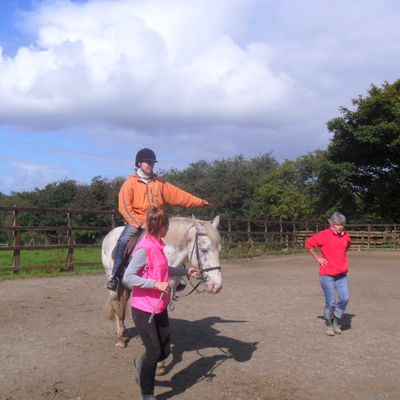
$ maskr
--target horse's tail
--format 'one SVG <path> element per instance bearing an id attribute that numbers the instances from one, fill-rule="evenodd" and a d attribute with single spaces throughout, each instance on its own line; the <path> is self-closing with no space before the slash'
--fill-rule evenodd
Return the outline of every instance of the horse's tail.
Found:
<path id="1" fill-rule="evenodd" d="M 107 303 L 104 310 L 104 314 L 106 319 L 113 321 L 115 320 L 115 315 L 113 302 L 115 301 L 112 296 L 109 296 Z"/>

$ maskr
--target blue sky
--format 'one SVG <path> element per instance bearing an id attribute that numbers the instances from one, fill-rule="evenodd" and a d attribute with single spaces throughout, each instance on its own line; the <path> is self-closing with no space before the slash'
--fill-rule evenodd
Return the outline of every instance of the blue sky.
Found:
<path id="1" fill-rule="evenodd" d="M 131 174 L 135 152 L 142 147 L 153 147 L 159 160 L 158 169 L 183 168 L 196 161 L 227 158 L 242 154 L 248 158 L 271 152 L 278 160 L 291 159 L 315 150 L 326 148 L 331 136 L 325 127 L 328 120 L 339 115 L 339 106 L 351 106 L 351 99 L 366 94 L 371 84 L 380 85 L 400 78 L 400 2 L 393 0 L 326 1 L 320 0 L 226 0 L 222 2 L 207 0 L 97 0 L 81 1 L 59 0 L 2 0 L 0 6 L 0 192 L 31 190 L 62 179 L 73 179 L 86 184 L 97 174 L 110 179 Z"/>

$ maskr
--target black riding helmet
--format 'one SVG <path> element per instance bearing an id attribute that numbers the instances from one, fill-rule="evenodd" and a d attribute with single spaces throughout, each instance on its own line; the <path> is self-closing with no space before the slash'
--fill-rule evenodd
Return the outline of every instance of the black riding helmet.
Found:
<path id="1" fill-rule="evenodd" d="M 155 153 L 154 152 L 154 151 L 148 148 L 143 148 L 137 152 L 135 162 L 136 167 L 139 168 L 139 163 L 142 162 L 146 162 L 155 163 L 157 162 Z"/>

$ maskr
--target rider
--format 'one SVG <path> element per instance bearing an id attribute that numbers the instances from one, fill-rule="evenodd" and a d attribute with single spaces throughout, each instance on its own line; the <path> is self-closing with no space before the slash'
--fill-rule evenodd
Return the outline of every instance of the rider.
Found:
<path id="1" fill-rule="evenodd" d="M 143 148 L 137 152 L 135 161 L 136 171 L 123 184 L 119 193 L 119 211 L 123 217 L 126 223 L 125 227 L 118 240 L 116 247 L 114 265 L 110 279 L 106 282 L 106 288 L 113 291 L 117 290 L 119 283 L 119 277 L 124 261 L 126 248 L 129 241 L 133 236 L 139 236 L 142 231 L 146 226 L 146 220 L 149 209 L 153 207 L 163 209 L 164 204 L 186 207 L 210 207 L 209 202 L 193 195 L 185 191 L 157 176 L 153 171 L 154 165 L 157 161 L 154 151 L 148 148 Z"/>

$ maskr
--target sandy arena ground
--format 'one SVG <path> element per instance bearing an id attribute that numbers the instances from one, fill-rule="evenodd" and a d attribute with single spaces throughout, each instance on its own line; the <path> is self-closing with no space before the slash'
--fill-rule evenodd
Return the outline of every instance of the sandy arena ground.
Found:
<path id="1" fill-rule="evenodd" d="M 350 256 L 350 302 L 345 317 L 343 334 L 330 337 L 325 335 L 321 317 L 323 301 L 315 263 L 309 255 L 272 256 L 261 259 L 223 262 L 224 289 L 216 296 L 205 294 L 193 295 L 178 302 L 175 311 L 170 313 L 173 348 L 167 374 L 157 380 L 156 393 L 158 399 L 242 399 L 295 400 L 299 399 L 332 400 L 355 400 L 400 399 L 400 252 L 352 252 Z M 128 312 L 127 349 L 116 349 L 113 344 L 113 323 L 104 319 L 102 313 L 107 295 L 104 285 L 105 277 L 99 275 L 7 281 L 0 282 L 0 400 L 17 400 L 21 399 L 100 400 L 139 399 L 139 388 L 134 382 L 133 360 L 143 349 Z"/>

